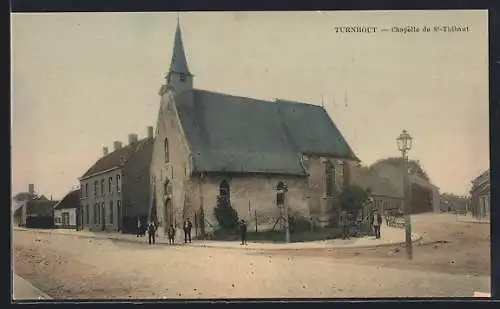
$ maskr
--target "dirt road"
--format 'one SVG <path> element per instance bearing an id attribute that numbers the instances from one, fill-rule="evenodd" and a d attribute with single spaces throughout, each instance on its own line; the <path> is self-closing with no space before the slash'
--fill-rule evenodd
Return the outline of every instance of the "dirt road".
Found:
<path id="1" fill-rule="evenodd" d="M 489 291 L 489 234 L 487 225 L 470 226 L 466 224 L 440 223 L 425 218 L 419 224 L 419 219 L 414 220 L 415 231 L 428 225 L 425 235 L 425 241 L 448 240 L 448 243 L 415 247 L 415 261 L 409 262 L 404 259 L 404 249 L 394 254 L 391 248 L 353 251 L 289 252 L 261 252 L 243 249 L 239 250 L 208 248 L 151 246 L 130 243 L 117 245 L 113 241 L 80 238 L 73 236 L 14 231 L 14 264 L 15 272 L 28 280 L 55 299 L 164 298 L 251 298 L 274 297 L 394 297 L 471 296 L 474 291 Z"/>

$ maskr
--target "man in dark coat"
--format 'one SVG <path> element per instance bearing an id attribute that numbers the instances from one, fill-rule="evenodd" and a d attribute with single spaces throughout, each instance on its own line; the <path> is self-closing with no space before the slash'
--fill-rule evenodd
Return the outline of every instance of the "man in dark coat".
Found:
<path id="1" fill-rule="evenodd" d="M 382 218 L 381 214 L 378 213 L 377 209 L 374 209 L 373 214 L 371 219 L 373 228 L 374 229 L 375 237 L 378 239 L 380 239 L 381 235 L 380 236 L 380 231 L 382 223 Z"/>
<path id="2" fill-rule="evenodd" d="M 176 231 L 173 225 L 170 225 L 170 226 L 167 231 L 168 236 L 169 240 L 169 244 L 171 245 L 174 244 L 175 240 L 175 235 Z"/>
<path id="3" fill-rule="evenodd" d="M 155 226 L 153 222 L 150 222 L 147 227 L 149 242 L 150 245 L 151 243 L 155 244 L 155 236 L 156 232 L 155 230 Z"/>
<path id="4" fill-rule="evenodd" d="M 187 243 L 189 239 L 189 243 L 191 243 L 191 236 L 192 224 L 189 218 L 188 217 L 184 224 L 184 227 L 185 243 Z"/>
<path id="5" fill-rule="evenodd" d="M 242 219 L 240 222 L 240 231 L 241 241 L 241 245 L 247 245 L 247 227 L 246 222 Z"/>

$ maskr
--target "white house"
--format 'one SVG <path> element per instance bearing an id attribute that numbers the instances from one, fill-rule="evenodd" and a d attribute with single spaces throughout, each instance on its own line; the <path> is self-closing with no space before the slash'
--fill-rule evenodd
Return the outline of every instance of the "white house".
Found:
<path id="1" fill-rule="evenodd" d="M 79 224 L 80 218 L 79 212 L 80 206 L 80 199 L 79 194 L 80 190 L 73 190 L 66 195 L 61 201 L 54 206 L 54 223 L 55 227 L 60 228 L 76 228 L 81 225 Z"/>

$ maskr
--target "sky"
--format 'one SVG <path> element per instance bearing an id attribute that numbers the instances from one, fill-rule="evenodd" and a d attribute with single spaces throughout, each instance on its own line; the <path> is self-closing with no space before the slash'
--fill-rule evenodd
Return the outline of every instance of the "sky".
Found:
<path id="1" fill-rule="evenodd" d="M 312 11 L 308 12 L 182 12 L 179 16 L 190 71 L 195 75 L 195 88 L 267 100 L 278 98 L 323 105 L 363 164 L 370 164 L 381 158 L 399 156 L 396 139 L 402 129 L 408 130 L 415 140 L 408 157 L 419 161 L 442 192 L 467 194 L 472 179 L 489 167 L 488 40 L 487 11 L 449 11 L 347 12 Z M 112 149 L 115 139 L 127 143 L 129 133 L 136 133 L 141 137 L 147 136 L 147 126 L 155 125 L 160 99 L 158 91 L 169 68 L 178 13 L 29 13 L 11 15 L 12 129 L 12 192 L 27 191 L 28 183 L 34 183 L 37 192 L 59 199 L 78 183 L 78 179 L 102 154 L 102 146 Z M 379 27 L 376 33 L 337 33 L 335 27 L 356 25 Z M 433 26 L 469 26 L 469 32 L 433 32 Z M 392 32 L 393 27 L 426 26 L 432 30 L 409 33 Z"/>

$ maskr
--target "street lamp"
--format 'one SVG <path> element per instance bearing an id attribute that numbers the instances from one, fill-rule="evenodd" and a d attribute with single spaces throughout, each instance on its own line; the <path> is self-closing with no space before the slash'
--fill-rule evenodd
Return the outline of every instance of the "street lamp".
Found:
<path id="1" fill-rule="evenodd" d="M 408 160 L 408 152 L 412 146 L 412 138 L 406 130 L 403 130 L 397 139 L 398 148 L 401 151 L 403 162 L 402 166 L 403 170 L 403 179 L 404 201 L 404 208 L 405 230 L 405 235 L 406 249 L 408 260 L 413 258 L 412 250 L 411 227 L 411 208 L 409 195 L 410 195 L 409 189 Z"/>
<path id="2" fill-rule="evenodd" d="M 290 243 L 290 237 L 289 224 L 288 211 L 286 203 L 286 193 L 288 189 L 286 184 L 282 182 L 279 182 L 276 189 L 277 193 L 277 203 L 279 208 L 280 204 L 283 208 L 283 212 L 285 229 L 285 241 L 286 243 Z"/>

